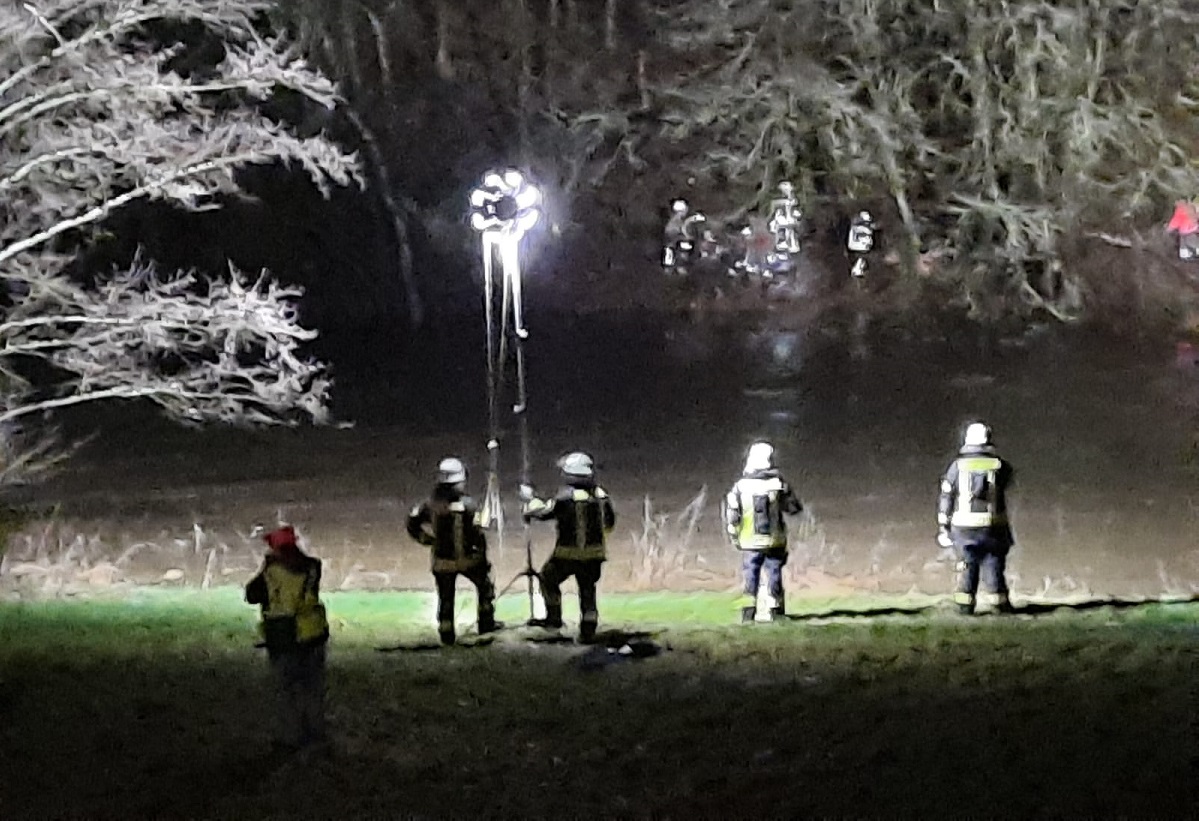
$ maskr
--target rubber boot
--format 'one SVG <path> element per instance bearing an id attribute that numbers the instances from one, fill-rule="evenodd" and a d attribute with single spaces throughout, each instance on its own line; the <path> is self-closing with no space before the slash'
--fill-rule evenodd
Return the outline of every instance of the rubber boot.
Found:
<path id="1" fill-rule="evenodd" d="M 772 607 L 770 611 L 771 622 L 783 622 L 788 620 L 783 607 Z"/>
<path id="2" fill-rule="evenodd" d="M 478 631 L 479 635 L 484 635 L 497 632 L 505 626 L 503 622 L 496 621 L 493 617 L 484 617 L 479 619 L 478 624 Z"/>
<path id="3" fill-rule="evenodd" d="M 547 613 L 545 619 L 535 619 L 530 622 L 530 625 L 549 630 L 556 630 L 561 629 L 564 625 L 562 618 L 562 613 L 561 606 L 547 606 Z"/>
<path id="4" fill-rule="evenodd" d="M 1006 594 L 1000 594 L 999 599 L 996 605 L 996 611 L 1001 614 L 1009 615 L 1014 613 L 1015 609 Z"/>
<path id="5" fill-rule="evenodd" d="M 439 637 L 442 644 L 447 646 L 455 644 L 456 638 L 455 630 L 441 630 L 439 633 Z"/>
<path id="6" fill-rule="evenodd" d="M 741 624 L 753 623 L 756 618 L 756 607 L 742 607 L 740 611 Z"/>
<path id="7" fill-rule="evenodd" d="M 958 613 L 962 615 L 973 615 L 975 610 L 975 606 L 971 604 L 957 604 Z"/>
<path id="8" fill-rule="evenodd" d="M 581 621 L 579 638 L 581 643 L 586 644 L 590 644 L 594 642 L 598 624 L 594 621 Z"/>

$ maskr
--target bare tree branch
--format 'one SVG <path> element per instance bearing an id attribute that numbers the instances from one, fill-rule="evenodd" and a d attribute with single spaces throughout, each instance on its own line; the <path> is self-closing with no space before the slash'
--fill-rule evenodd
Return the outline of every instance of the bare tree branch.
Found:
<path id="1" fill-rule="evenodd" d="M 0 315 L 0 431 L 38 419 L 38 429 L 48 412 L 91 402 L 138 399 L 152 401 L 174 419 L 187 423 L 269 424 L 328 421 L 329 380 L 324 366 L 301 352 L 317 334 L 298 325 L 295 304 L 303 292 L 274 282 L 265 271 L 252 280 L 232 267 L 225 278 L 179 272 L 164 276 L 139 255 L 127 268 L 82 283 L 65 272 L 97 228 L 120 207 L 148 198 L 195 211 L 219 206 L 221 197 L 240 193 L 236 171 L 250 165 L 276 162 L 301 168 L 322 192 L 362 181 L 356 159 L 321 136 L 298 137 L 283 124 L 267 118 L 253 105 L 286 88 L 328 108 L 337 104 L 336 88 L 278 40 L 258 33 L 257 20 L 270 4 L 261 0 L 34 0 L 0 7 L 0 227 L 0 281 L 9 298 Z M 224 44 L 220 61 L 185 77 L 171 67 L 186 47 L 153 39 L 145 25 L 159 20 L 199 24 Z M 28 443 L 22 453 L 8 447 L 0 481 L 52 463 L 61 452 L 44 437 L 20 437 Z M 31 359 L 50 365 L 34 379 L 26 366 Z"/>

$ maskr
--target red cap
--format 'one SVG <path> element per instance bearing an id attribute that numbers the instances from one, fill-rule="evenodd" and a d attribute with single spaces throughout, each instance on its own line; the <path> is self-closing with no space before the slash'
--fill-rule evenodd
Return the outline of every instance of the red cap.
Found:
<path id="1" fill-rule="evenodd" d="M 265 534 L 263 538 L 272 551 L 279 552 L 286 552 L 297 549 L 297 538 L 293 526 L 287 525 Z"/>

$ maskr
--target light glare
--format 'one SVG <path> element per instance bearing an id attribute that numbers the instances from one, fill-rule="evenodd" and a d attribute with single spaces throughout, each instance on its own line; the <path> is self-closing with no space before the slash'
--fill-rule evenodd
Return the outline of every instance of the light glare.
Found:
<path id="1" fill-rule="evenodd" d="M 530 208 L 536 205 L 540 202 L 540 192 L 535 186 L 529 185 L 519 190 L 515 197 L 516 202 L 522 209 L 526 208 Z"/>

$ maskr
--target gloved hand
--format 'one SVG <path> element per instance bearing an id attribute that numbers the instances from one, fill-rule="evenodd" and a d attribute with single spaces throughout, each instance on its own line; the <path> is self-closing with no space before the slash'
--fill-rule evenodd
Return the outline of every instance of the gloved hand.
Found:
<path id="1" fill-rule="evenodd" d="M 948 530 L 943 529 L 938 532 L 937 539 L 937 544 L 942 548 L 950 548 L 953 546 L 953 542 Z"/>
<path id="2" fill-rule="evenodd" d="M 522 502 L 529 502 L 535 498 L 535 488 L 531 485 L 523 482 L 519 487 L 519 497 Z"/>

